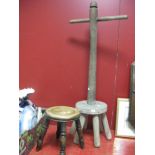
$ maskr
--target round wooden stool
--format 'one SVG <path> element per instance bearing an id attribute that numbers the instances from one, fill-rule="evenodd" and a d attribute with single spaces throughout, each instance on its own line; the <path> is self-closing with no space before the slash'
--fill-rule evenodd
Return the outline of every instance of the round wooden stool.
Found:
<path id="1" fill-rule="evenodd" d="M 87 128 L 88 115 L 91 115 L 93 117 L 92 122 L 93 126 L 94 140 L 94 146 L 96 147 L 100 147 L 100 130 L 102 131 L 104 127 L 105 134 L 107 139 L 109 140 L 113 139 L 112 138 L 111 130 L 110 130 L 106 114 L 107 110 L 107 104 L 104 102 L 99 101 L 95 101 L 95 104 L 91 105 L 87 104 L 87 100 L 83 100 L 76 103 L 76 108 L 80 111 L 81 115 L 80 117 L 81 127 L 82 130 Z M 76 129 L 75 124 L 74 122 L 70 130 L 71 134 L 74 134 Z M 74 139 L 74 143 L 78 144 L 79 143 L 79 139 L 77 134 L 76 132 Z"/>
<path id="2" fill-rule="evenodd" d="M 76 130 L 78 134 L 79 138 L 80 147 L 83 148 L 84 146 L 83 134 L 82 133 L 80 121 L 80 112 L 76 109 L 71 107 L 63 106 L 54 106 L 56 107 L 51 107 L 46 110 L 45 115 L 46 118 L 44 124 L 43 123 L 44 129 L 44 130 L 40 136 L 39 137 L 37 141 L 37 145 L 36 150 L 39 151 L 42 147 L 43 140 L 49 126 L 50 120 L 57 121 L 57 127 L 56 136 L 57 140 L 59 137 L 60 141 L 60 155 L 65 155 L 66 139 L 66 123 L 70 121 L 74 121 L 76 125 Z"/>

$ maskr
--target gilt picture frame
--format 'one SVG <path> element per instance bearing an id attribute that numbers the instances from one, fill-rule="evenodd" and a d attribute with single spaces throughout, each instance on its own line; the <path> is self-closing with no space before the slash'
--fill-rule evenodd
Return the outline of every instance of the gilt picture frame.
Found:
<path id="1" fill-rule="evenodd" d="M 121 137 L 134 138 L 135 136 L 135 130 L 133 126 L 132 126 L 128 120 L 129 114 L 129 107 L 130 103 L 129 98 L 118 98 L 117 101 L 117 106 L 116 117 L 116 121 L 115 136 L 117 137 Z"/>

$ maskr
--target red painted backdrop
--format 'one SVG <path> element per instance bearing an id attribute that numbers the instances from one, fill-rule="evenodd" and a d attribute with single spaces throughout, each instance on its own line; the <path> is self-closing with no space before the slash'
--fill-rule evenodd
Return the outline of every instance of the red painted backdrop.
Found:
<path id="1" fill-rule="evenodd" d="M 57 105 L 65 105 L 74 106 L 76 102 L 87 98 L 88 63 L 89 57 L 89 23 L 71 25 L 69 22 L 70 19 L 81 18 L 85 18 L 89 16 L 89 6 L 90 0 L 35 0 L 20 0 L 20 59 L 19 57 L 20 65 L 20 89 L 27 87 L 35 88 L 36 92 L 31 98 L 37 105 L 45 107 Z M 129 93 L 129 81 L 130 65 L 134 60 L 134 0 L 97 0 L 98 6 L 99 16 L 126 14 L 129 16 L 129 20 L 98 23 L 98 52 L 97 59 L 98 57 L 97 68 L 97 99 L 106 102 L 108 105 L 108 117 L 110 126 L 114 129 L 116 112 L 116 101 L 117 97 L 128 97 Z"/>

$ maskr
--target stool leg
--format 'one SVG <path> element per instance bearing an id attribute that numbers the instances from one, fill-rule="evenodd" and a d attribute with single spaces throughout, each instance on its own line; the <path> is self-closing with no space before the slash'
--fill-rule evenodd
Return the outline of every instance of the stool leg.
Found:
<path id="1" fill-rule="evenodd" d="M 80 146 L 82 148 L 84 148 L 84 144 L 83 133 L 82 133 L 80 120 L 78 119 L 79 120 L 75 120 L 76 125 L 76 129 L 78 134 Z"/>
<path id="2" fill-rule="evenodd" d="M 46 118 L 45 119 L 43 122 L 42 127 L 42 132 L 39 136 L 37 140 L 37 144 L 36 149 L 37 151 L 41 150 L 44 138 L 46 134 L 47 130 L 49 126 L 50 120 Z"/>
<path id="3" fill-rule="evenodd" d="M 100 116 L 96 115 L 94 116 L 93 117 L 93 125 L 94 139 L 94 143 L 95 147 L 100 147 L 100 134 L 99 121 L 99 117 Z"/>
<path id="4" fill-rule="evenodd" d="M 86 121 L 86 116 L 85 115 L 81 115 L 80 117 L 81 129 L 82 131 L 84 126 L 84 125 Z M 79 138 L 77 133 L 76 131 L 74 138 L 74 142 L 75 144 L 79 144 Z"/>
<path id="5" fill-rule="evenodd" d="M 104 131 L 102 123 L 102 115 L 103 117 L 102 113 L 100 116 L 99 114 L 99 120 L 100 132 L 103 132 Z"/>
<path id="6" fill-rule="evenodd" d="M 85 121 L 84 125 L 83 130 L 86 130 L 87 129 L 88 121 L 88 115 L 85 115 Z"/>
<path id="7" fill-rule="evenodd" d="M 76 129 L 75 124 L 74 120 L 70 129 L 70 134 L 72 134 L 73 135 Z"/>
<path id="8" fill-rule="evenodd" d="M 65 122 L 61 122 L 60 133 L 60 148 L 61 146 L 60 151 L 60 155 L 66 155 L 65 149 L 66 147 L 66 123 Z"/>
<path id="9" fill-rule="evenodd" d="M 84 124 L 83 129 L 87 129 L 88 120 L 88 116 L 86 115 L 84 116 L 85 118 L 84 117 L 85 120 L 82 119 L 84 118 L 81 118 L 81 122 L 85 121 L 84 122 Z M 75 133 L 76 129 L 75 121 L 74 123 L 73 121 L 71 128 L 70 129 L 70 133 L 73 135 Z M 82 117 L 83 117 L 83 116 L 79 116 Z"/>
<path id="10" fill-rule="evenodd" d="M 106 114 L 103 114 L 103 118 L 102 121 L 105 133 L 106 137 L 108 140 L 112 139 L 111 131 L 110 130 L 107 118 Z"/>
<path id="11" fill-rule="evenodd" d="M 61 123 L 59 122 L 57 122 L 57 129 L 56 134 L 56 138 L 57 140 L 60 136 L 60 133 Z"/>

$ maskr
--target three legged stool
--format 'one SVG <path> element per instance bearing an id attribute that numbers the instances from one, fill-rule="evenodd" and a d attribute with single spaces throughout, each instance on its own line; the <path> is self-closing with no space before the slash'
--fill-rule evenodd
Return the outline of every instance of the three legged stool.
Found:
<path id="1" fill-rule="evenodd" d="M 50 121 L 57 121 L 57 127 L 56 136 L 57 140 L 59 137 L 60 141 L 60 155 L 64 155 L 66 154 L 65 150 L 66 146 L 66 123 L 70 121 L 74 121 L 77 133 L 79 139 L 80 147 L 83 148 L 84 146 L 83 134 L 82 133 L 80 121 L 80 112 L 76 109 L 71 107 L 63 106 L 54 106 L 56 107 L 51 107 L 46 110 L 45 115 L 46 118 L 44 124 L 44 130 L 42 134 L 39 137 L 37 141 L 37 145 L 36 150 L 39 151 L 42 147 L 43 140 L 49 126 Z"/>
<path id="2" fill-rule="evenodd" d="M 81 115 L 80 117 L 81 127 L 82 129 L 86 129 L 87 127 L 88 115 L 94 116 L 93 117 L 92 121 L 93 127 L 94 139 L 94 143 L 95 147 L 100 147 L 100 131 L 102 131 L 104 127 L 104 129 L 106 137 L 108 140 L 112 139 L 112 137 L 108 122 L 106 114 L 107 110 L 107 104 L 103 102 L 99 101 L 95 101 L 95 103 L 96 104 L 92 105 L 87 104 L 87 100 L 83 100 L 85 101 L 80 101 L 76 103 L 76 108 L 80 111 Z M 70 130 L 71 134 L 74 134 L 76 127 L 75 128 L 75 123 L 73 123 L 71 128 Z M 76 132 L 74 139 L 74 143 L 78 144 L 79 143 L 79 139 L 77 134 Z"/>

